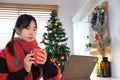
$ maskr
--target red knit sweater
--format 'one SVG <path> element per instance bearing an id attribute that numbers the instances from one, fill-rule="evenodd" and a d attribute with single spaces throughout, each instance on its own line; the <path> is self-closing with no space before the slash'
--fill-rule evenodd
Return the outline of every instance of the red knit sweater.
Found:
<path id="1" fill-rule="evenodd" d="M 40 80 L 40 79 L 43 74 L 43 78 L 46 80 L 60 80 L 60 76 L 61 72 L 59 67 L 54 63 L 52 63 L 49 59 L 48 57 L 47 60 L 45 64 L 44 65 L 36 66 L 32 65 L 31 72 L 29 73 L 27 73 L 24 67 L 24 63 L 23 61 L 25 57 L 25 55 L 29 53 L 30 51 L 31 50 L 37 46 L 37 44 L 36 40 L 35 40 L 31 42 L 24 42 L 17 38 L 17 39 L 14 40 L 14 45 L 15 55 L 17 56 L 13 56 L 9 53 L 8 48 L 9 41 L 8 43 L 4 49 L 0 50 L 0 80 Z M 41 74 L 41 69 L 44 72 L 42 73 Z"/>

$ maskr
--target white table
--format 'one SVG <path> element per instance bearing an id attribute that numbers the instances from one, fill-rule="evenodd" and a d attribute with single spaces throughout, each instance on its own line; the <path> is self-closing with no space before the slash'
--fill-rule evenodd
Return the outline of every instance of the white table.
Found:
<path id="1" fill-rule="evenodd" d="M 92 77 L 91 80 L 120 80 L 120 79 L 112 78 L 108 78 L 96 77 Z M 44 79 L 39 79 L 42 80 Z"/>
<path id="2" fill-rule="evenodd" d="M 100 77 L 91 77 L 91 80 L 120 80 L 120 79 L 113 78 L 111 77 L 108 78 L 104 77 L 106 78 Z"/>
<path id="3" fill-rule="evenodd" d="M 113 77 L 105 78 L 101 77 L 91 76 L 91 80 L 120 80 L 120 79 L 112 78 Z M 39 80 L 44 80 L 42 78 Z"/>

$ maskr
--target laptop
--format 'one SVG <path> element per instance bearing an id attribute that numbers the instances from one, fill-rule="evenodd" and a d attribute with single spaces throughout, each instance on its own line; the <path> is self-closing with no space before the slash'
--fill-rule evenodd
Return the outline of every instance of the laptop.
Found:
<path id="1" fill-rule="evenodd" d="M 97 61 L 98 61 L 98 57 L 90 56 L 85 56 L 75 55 L 71 55 L 64 69 L 63 73 L 61 77 L 61 80 L 90 80 L 90 77 L 93 70 Z"/>

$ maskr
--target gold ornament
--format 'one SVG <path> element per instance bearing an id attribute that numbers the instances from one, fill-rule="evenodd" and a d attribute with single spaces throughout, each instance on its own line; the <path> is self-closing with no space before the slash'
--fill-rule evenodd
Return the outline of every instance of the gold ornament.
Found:
<path id="1" fill-rule="evenodd" d="M 47 25 L 50 26 L 51 24 L 51 22 L 48 22 Z"/>
<path id="2" fill-rule="evenodd" d="M 53 32 L 56 32 L 56 28 L 55 29 L 54 27 Z"/>

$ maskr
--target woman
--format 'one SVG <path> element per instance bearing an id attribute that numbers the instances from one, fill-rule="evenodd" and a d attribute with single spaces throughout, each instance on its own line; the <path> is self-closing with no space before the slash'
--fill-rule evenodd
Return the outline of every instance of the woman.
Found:
<path id="1" fill-rule="evenodd" d="M 39 52 L 37 52 L 37 57 L 38 61 L 36 63 L 35 60 L 33 50 L 38 47 L 37 41 L 36 40 L 37 28 L 37 24 L 35 18 L 33 16 L 25 14 L 24 14 L 20 16 L 19 16 L 16 22 L 15 27 L 13 30 L 13 32 L 11 40 L 7 43 L 5 48 L 0 51 L 0 80 L 40 80 L 40 79 L 43 75 L 43 79 L 46 80 L 60 80 L 60 73 L 61 75 L 60 69 L 56 64 L 51 62 L 49 58 L 49 57 L 45 51 L 46 50 L 40 49 L 41 53 Z M 18 37 L 14 38 L 15 33 L 17 33 Z"/>

